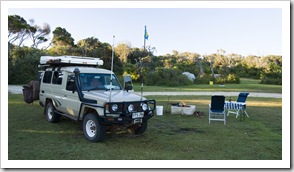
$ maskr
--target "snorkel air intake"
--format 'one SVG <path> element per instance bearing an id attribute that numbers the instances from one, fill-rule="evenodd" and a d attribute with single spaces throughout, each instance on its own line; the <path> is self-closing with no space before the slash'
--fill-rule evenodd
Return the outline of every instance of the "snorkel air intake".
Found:
<path id="1" fill-rule="evenodd" d="M 81 90 L 80 83 L 81 83 L 80 80 L 80 72 L 78 68 L 75 68 L 73 72 L 74 72 L 75 76 L 75 82 L 76 90 L 78 94 L 79 98 L 81 102 L 88 103 L 97 104 L 97 101 L 96 100 L 84 98 L 84 96 Z"/>

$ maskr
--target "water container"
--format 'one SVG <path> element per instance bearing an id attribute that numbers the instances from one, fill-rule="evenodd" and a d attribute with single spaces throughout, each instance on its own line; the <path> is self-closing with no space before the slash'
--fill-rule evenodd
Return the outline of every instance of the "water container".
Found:
<path id="1" fill-rule="evenodd" d="M 163 106 L 156 106 L 156 114 L 159 115 L 163 115 Z"/>

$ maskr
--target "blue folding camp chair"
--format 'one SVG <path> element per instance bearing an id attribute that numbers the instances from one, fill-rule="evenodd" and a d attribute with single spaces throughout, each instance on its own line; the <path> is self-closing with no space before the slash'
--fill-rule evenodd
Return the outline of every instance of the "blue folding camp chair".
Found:
<path id="1" fill-rule="evenodd" d="M 210 125 L 210 121 L 224 121 L 224 124 L 226 124 L 226 118 L 224 106 L 225 101 L 225 97 L 221 95 L 215 95 L 211 97 L 211 104 L 209 104 L 209 123 Z"/>
<path id="2" fill-rule="evenodd" d="M 231 106 L 234 106 L 230 108 L 229 109 L 227 115 L 227 117 L 230 113 L 235 114 L 236 114 L 236 119 L 238 116 L 240 111 L 244 112 L 249 119 L 249 116 L 246 111 L 246 100 L 249 94 L 248 92 L 241 92 L 238 97 L 237 101 L 236 102 L 232 102 Z"/>

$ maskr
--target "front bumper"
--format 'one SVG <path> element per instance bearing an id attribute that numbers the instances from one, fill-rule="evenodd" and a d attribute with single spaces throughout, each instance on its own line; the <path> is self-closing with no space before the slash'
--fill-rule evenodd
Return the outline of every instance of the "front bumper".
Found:
<path id="1" fill-rule="evenodd" d="M 128 124 L 135 124 L 145 122 L 153 116 L 154 116 L 154 113 L 156 105 L 156 101 L 154 100 L 146 100 L 142 101 L 124 102 L 110 102 L 105 104 L 104 107 L 104 115 L 100 117 L 102 122 L 106 124 L 123 124 L 121 125 Z M 113 104 L 117 106 L 117 110 L 113 112 L 112 108 Z M 146 109 L 142 108 L 143 104 L 147 104 L 148 108 Z M 127 108 L 131 105 L 133 105 L 133 108 L 134 107 L 132 111 L 128 111 L 131 109 Z"/>

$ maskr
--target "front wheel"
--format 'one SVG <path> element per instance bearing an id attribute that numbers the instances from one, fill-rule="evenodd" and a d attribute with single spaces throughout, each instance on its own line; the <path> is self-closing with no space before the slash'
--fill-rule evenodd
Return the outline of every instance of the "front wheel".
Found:
<path id="1" fill-rule="evenodd" d="M 147 122 L 148 121 L 144 122 L 138 127 L 134 130 L 134 134 L 136 135 L 143 134 L 147 128 Z"/>
<path id="2" fill-rule="evenodd" d="M 86 115 L 83 121 L 83 132 L 86 139 L 92 142 L 98 142 L 103 140 L 105 136 L 106 132 L 106 127 L 102 124 L 100 123 L 98 119 L 97 114 L 93 114 L 91 113 Z"/>

